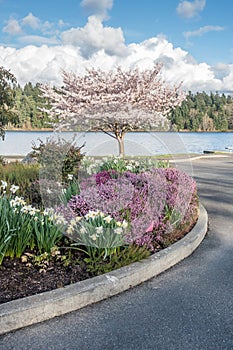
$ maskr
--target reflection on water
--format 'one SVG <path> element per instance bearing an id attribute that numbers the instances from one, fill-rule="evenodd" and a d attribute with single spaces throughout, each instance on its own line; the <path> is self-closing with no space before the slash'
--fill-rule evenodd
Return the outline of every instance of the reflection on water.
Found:
<path id="1" fill-rule="evenodd" d="M 165 154 L 169 153 L 173 154 L 184 153 L 203 153 L 204 150 L 225 150 L 225 147 L 233 147 L 233 133 L 187 133 L 165 132 L 141 132 L 137 133 L 128 133 L 125 137 L 125 149 L 127 155 L 148 155 Z M 27 155 L 32 149 L 32 142 L 39 144 L 39 138 L 43 141 L 50 137 L 55 137 L 54 132 L 41 132 L 7 131 L 5 141 L 0 141 L 0 155 Z M 76 136 L 76 143 L 80 146 L 85 143 L 83 150 L 87 155 L 101 155 L 118 154 L 118 144 L 113 138 L 103 133 L 82 133 L 64 132 L 60 135 L 67 140 L 71 140 L 74 135 Z"/>

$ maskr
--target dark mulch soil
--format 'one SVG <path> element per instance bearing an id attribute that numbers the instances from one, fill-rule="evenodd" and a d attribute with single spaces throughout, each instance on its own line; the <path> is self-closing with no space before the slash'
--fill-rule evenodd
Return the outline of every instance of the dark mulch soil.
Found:
<path id="1" fill-rule="evenodd" d="M 29 267 L 26 263 L 21 262 L 21 259 L 15 258 L 13 259 L 9 258 L 5 258 L 0 268 L 0 303 L 4 303 L 16 299 L 63 287 L 70 284 L 93 277 L 92 273 L 86 271 L 86 267 L 85 264 L 79 261 L 73 262 L 68 266 L 64 266 L 63 262 L 59 261 L 51 261 L 46 272 L 39 272 L 40 268 L 33 265 Z"/>
<path id="2" fill-rule="evenodd" d="M 72 253 L 71 262 L 67 267 L 60 261 L 51 261 L 46 271 L 47 272 L 39 272 L 40 268 L 35 266 L 27 266 L 27 264 L 22 262 L 21 259 L 15 259 L 5 258 L 0 268 L 0 304 L 24 297 L 33 295 L 58 288 L 90 278 L 95 275 L 87 270 L 87 267 L 83 260 L 82 253 L 77 251 Z M 192 225 L 187 226 L 181 231 L 175 231 L 168 237 L 165 239 L 167 240 L 164 245 L 160 245 L 157 250 L 160 250 L 182 238 L 186 233 L 190 231 L 194 224 L 193 222 Z"/>

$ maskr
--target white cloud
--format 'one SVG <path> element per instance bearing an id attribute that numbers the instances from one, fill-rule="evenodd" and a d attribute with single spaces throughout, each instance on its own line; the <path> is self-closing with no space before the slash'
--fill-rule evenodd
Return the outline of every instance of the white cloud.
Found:
<path id="1" fill-rule="evenodd" d="M 6 26 L 1 30 L 11 36 L 18 36 L 18 41 L 22 43 L 23 42 L 37 44 L 39 42 L 38 37 L 42 37 L 41 34 L 43 35 L 44 39 L 40 43 L 55 43 L 54 36 L 60 36 L 60 30 L 58 30 L 58 27 L 65 26 L 65 24 L 63 21 L 59 21 L 57 24 L 46 21 L 44 22 L 42 21 L 31 13 L 27 14 L 29 15 L 17 20 L 11 17 L 7 22 Z M 32 31 L 34 35 L 31 35 Z M 56 44 L 58 41 L 56 39 Z M 35 41 L 32 40 L 35 38 Z M 45 37 L 49 37 L 46 39 Z"/>
<path id="2" fill-rule="evenodd" d="M 35 44 L 33 45 L 38 45 L 47 44 L 54 45 L 59 43 L 56 37 L 50 37 L 48 38 L 43 36 L 35 35 L 24 35 L 19 38 L 19 41 L 24 44 L 29 44 L 33 42 Z"/>
<path id="3" fill-rule="evenodd" d="M 211 70 L 214 74 L 215 78 L 219 79 L 221 80 L 229 75 L 231 71 L 230 65 L 228 65 L 224 63 L 220 63 L 216 64 L 217 65 L 211 67 Z"/>
<path id="4" fill-rule="evenodd" d="M 40 26 L 40 20 L 37 16 L 36 18 L 32 13 L 30 13 L 22 19 L 22 25 L 24 26 L 28 26 L 33 29 L 38 29 Z"/>
<path id="5" fill-rule="evenodd" d="M 205 0 L 199 0 L 189 1 L 183 0 L 185 1 L 181 1 L 178 5 L 177 10 L 178 15 L 185 18 L 191 18 L 195 17 L 204 9 L 206 2 Z"/>
<path id="6" fill-rule="evenodd" d="M 3 28 L 3 32 L 4 32 L 10 35 L 19 35 L 23 33 L 21 32 L 23 32 L 21 27 L 18 21 L 14 19 L 9 19 L 7 22 L 6 26 L 4 27 Z"/>
<path id="7" fill-rule="evenodd" d="M 183 33 L 187 40 L 188 39 L 190 38 L 190 37 L 201 36 L 206 33 L 212 31 L 220 31 L 224 30 L 224 27 L 220 26 L 206 25 L 207 26 L 200 27 L 198 30 L 185 32 Z"/>
<path id="8" fill-rule="evenodd" d="M 90 57 L 92 55 L 96 52 L 102 49 L 109 55 L 114 55 L 125 56 L 127 53 L 127 49 L 124 42 L 124 36 L 121 28 L 104 27 L 100 19 L 95 16 L 90 16 L 86 25 L 82 28 L 73 28 L 69 30 L 62 33 L 61 37 L 64 44 L 73 45 L 79 47 L 82 55 L 86 58 Z"/>
<path id="9" fill-rule="evenodd" d="M 59 27 L 63 27 L 65 24 L 65 23 L 61 18 L 58 22 Z"/>
<path id="10" fill-rule="evenodd" d="M 125 44 L 123 32 L 120 28 L 105 27 L 99 19 L 92 15 L 86 25 L 82 28 L 76 28 L 64 32 L 62 36 L 63 43 L 56 43 L 56 37 L 52 38 L 50 43 L 42 36 L 22 36 L 21 40 L 27 43 L 32 40 L 38 44 L 49 44 L 40 46 L 29 45 L 19 49 L 0 46 L 0 65 L 10 69 L 22 86 L 30 81 L 34 84 L 38 82 L 49 82 L 55 85 L 62 84 L 61 70 L 63 69 L 74 72 L 78 74 L 83 74 L 86 68 L 100 68 L 106 71 L 120 65 L 124 69 L 128 69 L 138 67 L 142 69 L 153 67 L 155 63 L 162 62 L 164 66 L 162 72 L 161 77 L 167 81 L 176 84 L 183 80 L 183 88 L 187 90 L 198 91 L 223 91 L 233 91 L 233 65 L 217 65 L 213 67 L 205 63 L 197 63 L 193 57 L 186 51 L 178 47 L 176 48 L 163 36 L 154 37 L 139 43 Z"/>
<path id="11" fill-rule="evenodd" d="M 233 64 L 230 64 L 229 67 L 230 72 L 222 79 L 222 83 L 223 87 L 222 89 L 223 91 L 227 91 L 232 93 L 233 91 L 232 84 L 233 86 Z"/>
<path id="12" fill-rule="evenodd" d="M 103 19 L 107 18 L 107 12 L 112 9 L 113 5 L 113 0 L 82 0 L 80 5 L 86 10 L 89 14 L 97 16 Z"/>

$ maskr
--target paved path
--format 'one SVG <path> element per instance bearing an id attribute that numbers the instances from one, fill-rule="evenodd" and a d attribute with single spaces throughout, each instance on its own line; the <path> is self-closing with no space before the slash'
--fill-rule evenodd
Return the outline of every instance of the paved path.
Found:
<path id="1" fill-rule="evenodd" d="M 210 222 L 210 229 L 207 236 L 193 255 L 161 275 L 133 289 L 104 301 L 64 316 L 5 335 L 0 338 L 0 350 L 15 349 L 47 350 L 54 349 L 103 350 L 107 349 L 112 350 L 174 350 L 178 349 L 185 350 L 233 350 L 233 344 L 233 207 L 233 158 L 222 158 L 197 160 L 193 162 L 194 174 L 198 182 L 201 199 L 209 214 Z"/>

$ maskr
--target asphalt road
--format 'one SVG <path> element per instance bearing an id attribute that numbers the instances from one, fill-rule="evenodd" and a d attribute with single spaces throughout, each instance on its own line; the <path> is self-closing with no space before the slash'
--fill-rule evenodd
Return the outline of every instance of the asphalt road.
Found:
<path id="1" fill-rule="evenodd" d="M 210 222 L 208 234 L 197 250 L 191 256 L 161 275 L 139 286 L 119 295 L 77 311 L 0 337 L 0 350 L 15 349 L 45 350 L 56 349 L 103 350 L 107 349 L 112 350 L 174 350 L 179 349 L 186 350 L 233 350 L 233 344 L 233 200 L 233 157 L 197 160 L 193 162 L 194 176 L 198 183 L 200 197 L 202 202 L 208 211 Z"/>

